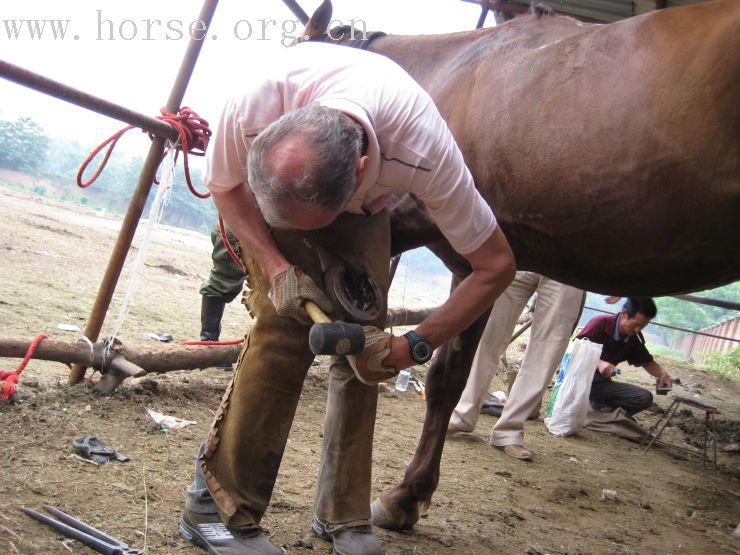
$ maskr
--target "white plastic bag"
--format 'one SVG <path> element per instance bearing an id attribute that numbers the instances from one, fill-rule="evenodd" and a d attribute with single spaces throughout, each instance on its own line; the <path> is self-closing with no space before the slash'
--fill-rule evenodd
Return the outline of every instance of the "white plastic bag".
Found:
<path id="1" fill-rule="evenodd" d="M 585 423 L 589 409 L 589 395 L 593 377 L 603 346 L 585 339 L 575 339 L 570 345 L 562 360 L 555 383 L 552 390 L 544 421 L 549 431 L 555 436 L 567 436 L 577 433 Z"/>
<path id="2" fill-rule="evenodd" d="M 157 412 L 147 407 L 146 410 L 149 415 L 154 421 L 154 422 L 160 426 L 171 430 L 175 430 L 183 428 L 187 426 L 197 424 L 197 422 L 182 419 Z"/>

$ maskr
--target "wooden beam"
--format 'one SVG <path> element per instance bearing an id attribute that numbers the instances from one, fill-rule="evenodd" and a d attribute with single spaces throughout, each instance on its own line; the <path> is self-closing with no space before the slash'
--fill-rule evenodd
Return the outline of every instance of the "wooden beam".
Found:
<path id="1" fill-rule="evenodd" d="M 531 9 L 517 4 L 512 4 L 504 0 L 463 0 L 461 1 L 472 3 L 479 5 L 483 8 L 506 15 L 512 15 L 510 16 L 521 14 L 528 13 Z M 507 18 L 511 20 L 511 17 Z"/>

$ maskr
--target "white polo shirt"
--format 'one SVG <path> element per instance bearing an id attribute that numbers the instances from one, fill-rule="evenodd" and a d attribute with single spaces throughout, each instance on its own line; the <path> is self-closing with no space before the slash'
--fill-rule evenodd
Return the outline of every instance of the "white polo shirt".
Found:
<path id="1" fill-rule="evenodd" d="M 344 112 L 362 123 L 368 138 L 368 163 L 362 180 L 345 210 L 355 213 L 375 213 L 385 206 L 391 194 L 396 191 L 413 193 L 425 204 L 432 219 L 458 253 L 467 254 L 477 249 L 491 236 L 497 225 L 493 212 L 475 188 L 472 177 L 448 128 L 430 97 L 402 68 L 386 57 L 352 48 L 328 44 L 308 42 L 286 50 L 257 70 L 251 60 L 244 60 L 244 80 L 249 83 L 246 91 L 228 100 L 208 148 L 205 178 L 206 185 L 213 191 L 225 191 L 247 182 L 246 162 L 251 143 L 258 133 L 284 114 L 315 102 Z"/>

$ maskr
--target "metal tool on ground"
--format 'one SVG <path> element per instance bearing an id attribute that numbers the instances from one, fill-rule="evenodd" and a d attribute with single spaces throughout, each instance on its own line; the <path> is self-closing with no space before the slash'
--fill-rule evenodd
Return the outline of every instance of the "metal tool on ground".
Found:
<path id="1" fill-rule="evenodd" d="M 715 407 L 695 399 L 674 395 L 670 406 L 649 430 L 641 442 L 641 446 L 647 442 L 643 455 L 655 444 L 701 457 L 703 466 L 709 461 L 713 463 L 714 471 L 717 471 L 717 446 L 715 424 L 715 415 L 721 412 Z M 679 408 L 681 404 L 698 409 L 704 412 L 704 426 L 703 449 L 700 451 L 689 449 L 685 447 L 659 441 L 662 434 Z M 711 448 L 711 459 L 708 453 Z"/>
<path id="2" fill-rule="evenodd" d="M 425 383 L 418 378 L 413 376 L 410 379 L 411 383 L 421 397 L 424 399 L 426 398 Z"/>
<path id="3" fill-rule="evenodd" d="M 56 520 L 29 508 L 20 509 L 32 518 L 47 525 L 66 536 L 80 542 L 98 552 L 107 555 L 143 555 L 143 551 L 130 547 L 125 543 L 75 518 L 48 504 L 42 504 L 45 510 L 60 519 Z"/>
<path id="4" fill-rule="evenodd" d="M 314 354 L 325 354 L 336 355 L 359 354 L 365 347 L 365 336 L 362 325 L 340 321 L 333 321 L 313 302 L 307 301 L 304 306 L 310 317 L 315 323 L 311 328 L 309 335 L 309 346 Z"/>
<path id="5" fill-rule="evenodd" d="M 661 385 L 660 379 L 656 378 L 656 395 L 666 395 L 673 390 L 672 386 L 670 387 L 665 387 Z M 679 384 L 681 383 L 679 378 L 671 378 L 672 384 Z"/>

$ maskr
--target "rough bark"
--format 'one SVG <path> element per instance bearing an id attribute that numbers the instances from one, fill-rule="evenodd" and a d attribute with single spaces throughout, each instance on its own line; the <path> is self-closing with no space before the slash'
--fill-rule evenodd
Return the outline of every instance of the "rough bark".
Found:
<path id="1" fill-rule="evenodd" d="M 84 341 L 75 342 L 52 339 L 45 339 L 38 346 L 31 358 L 59 362 L 67 364 L 76 363 L 100 370 L 103 376 L 97 387 L 101 392 L 110 393 L 127 377 L 181 370 L 222 366 L 234 363 L 237 359 L 242 345 L 161 345 L 125 345 L 117 340 L 106 355 L 104 342 L 95 343 L 92 347 Z M 24 338 L 0 336 L 0 357 L 23 358 L 32 340 Z"/>
<path id="2" fill-rule="evenodd" d="M 32 358 L 69 364 L 79 364 L 101 371 L 102 377 L 96 388 L 103 393 L 109 394 L 128 377 L 140 376 L 151 373 L 163 373 L 178 370 L 187 370 L 229 365 L 235 363 L 243 345 L 190 345 L 172 344 L 128 345 L 116 340 L 109 353 L 105 353 L 105 343 L 101 341 L 91 345 L 82 340 L 68 341 L 48 338 L 40 342 Z M 388 309 L 388 326 L 417 325 L 437 308 L 424 309 Z M 0 336 L 0 358 L 23 358 L 31 343 L 30 339 L 18 337 Z"/>

